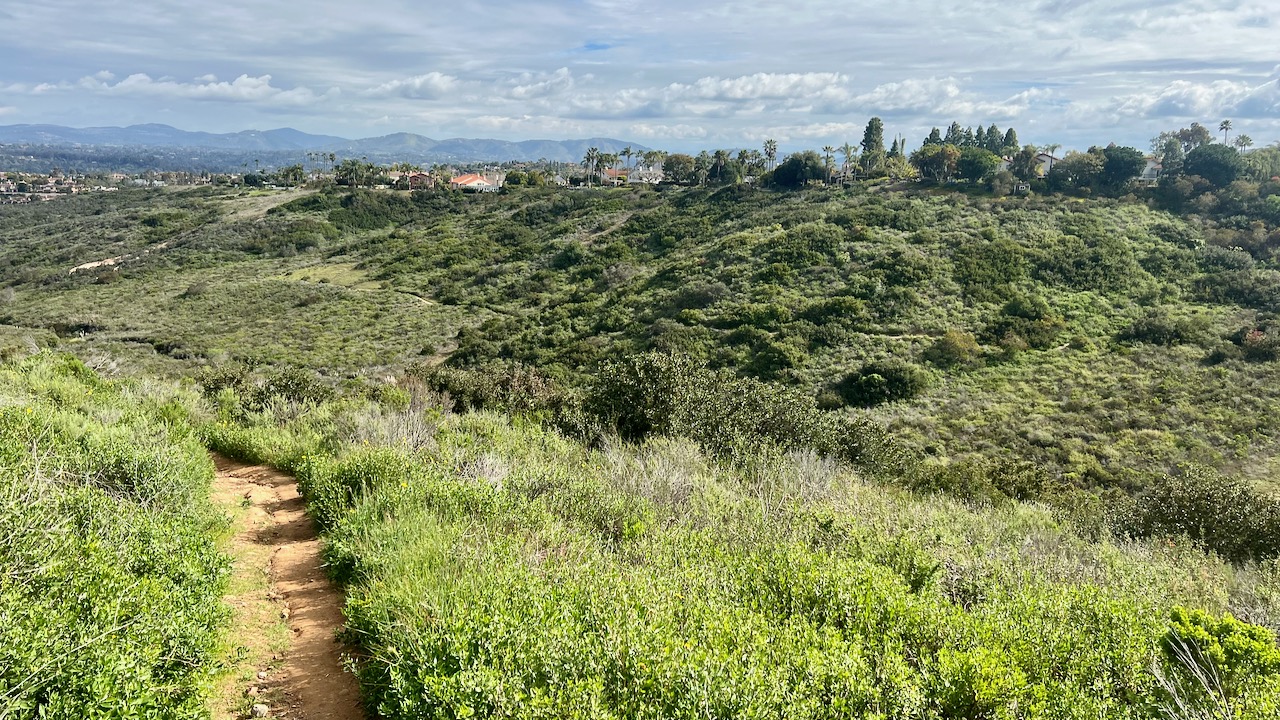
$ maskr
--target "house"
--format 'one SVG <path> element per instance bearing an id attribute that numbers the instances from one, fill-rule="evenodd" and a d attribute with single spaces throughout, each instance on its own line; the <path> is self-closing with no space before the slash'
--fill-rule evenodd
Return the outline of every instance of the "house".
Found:
<path id="1" fill-rule="evenodd" d="M 603 168 L 600 173 L 602 184 L 608 184 L 616 186 L 623 185 L 628 183 L 629 170 L 613 168 Z"/>
<path id="2" fill-rule="evenodd" d="M 497 178 L 490 178 L 480 174 L 472 173 L 456 176 L 449 182 L 452 188 L 475 192 L 494 192 L 501 188 L 501 180 Z"/>
<path id="3" fill-rule="evenodd" d="M 407 182 L 410 190 L 430 189 L 435 187 L 435 178 L 429 174 L 420 172 L 418 173 L 413 173 L 407 176 Z"/>
<path id="4" fill-rule="evenodd" d="M 1163 169 L 1159 159 L 1154 156 L 1148 156 L 1145 158 L 1146 164 L 1142 172 L 1138 177 L 1138 181 L 1148 186 L 1153 186 L 1158 183 L 1162 169 Z"/>
<path id="5" fill-rule="evenodd" d="M 631 173 L 628 180 L 633 183 L 642 183 L 656 185 L 662 182 L 666 178 L 661 168 L 646 167 L 646 168 L 636 167 Z"/>
<path id="6" fill-rule="evenodd" d="M 1035 160 L 1038 166 L 1038 172 L 1041 177 L 1046 176 L 1051 171 L 1054 164 L 1060 160 L 1049 153 L 1040 153 L 1036 155 Z"/>

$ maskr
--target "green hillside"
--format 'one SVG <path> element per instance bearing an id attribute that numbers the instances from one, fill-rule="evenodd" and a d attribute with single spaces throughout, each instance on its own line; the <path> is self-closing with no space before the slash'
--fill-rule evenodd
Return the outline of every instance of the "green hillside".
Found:
<path id="1" fill-rule="evenodd" d="M 1159 197 L 1011 196 L 912 184 L 778 192 L 743 187 L 525 191 L 494 194 L 354 192 L 126 191 L 11 209 L 0 223 L 0 463 L 0 560 L 0 617 L 21 619 L 0 646 L 0 697 L 23 717 L 90 697 L 100 683 L 133 688 L 117 702 L 153 702 L 157 713 L 196 713 L 220 628 L 218 522 L 204 503 L 210 468 L 202 447 L 294 472 L 322 531 L 330 570 L 346 591 L 348 632 L 368 707 L 384 717 L 1272 718 L 1280 708 L 1280 501 L 1276 493 L 1280 396 L 1280 242 L 1260 185 L 1248 200 L 1171 213 Z M 73 631 L 67 604 L 34 602 L 48 586 L 51 599 L 85 591 L 93 622 Z M 123 538 L 109 548 L 50 532 L 61 517 L 83 518 L 89 537 Z M 33 692 L 31 682 L 52 667 L 76 680 L 63 695 Z M 146 631 L 127 638 L 109 631 L 127 619 Z M 161 553 L 180 568 L 137 560 Z"/>

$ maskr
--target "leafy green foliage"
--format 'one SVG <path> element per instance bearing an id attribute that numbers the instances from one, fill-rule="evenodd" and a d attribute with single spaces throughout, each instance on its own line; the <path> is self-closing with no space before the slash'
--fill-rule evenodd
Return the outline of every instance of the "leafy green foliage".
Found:
<path id="1" fill-rule="evenodd" d="M 205 500 L 213 470 L 204 449 L 182 421 L 177 400 L 142 399 L 136 388 L 100 380 L 78 360 L 45 354 L 0 369 L 0 618 L 0 714 L 12 718 L 63 717 L 106 718 L 136 717 L 205 718 L 203 691 L 226 615 L 220 600 L 227 566 L 211 540 L 219 524 Z"/>

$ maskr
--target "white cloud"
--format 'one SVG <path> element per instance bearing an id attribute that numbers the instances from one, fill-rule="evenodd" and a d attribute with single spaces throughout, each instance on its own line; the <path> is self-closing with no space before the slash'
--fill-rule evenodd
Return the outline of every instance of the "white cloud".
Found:
<path id="1" fill-rule="evenodd" d="M 564 66 L 549 74 L 522 74 L 508 93 L 511 98 L 519 100 L 526 100 L 560 95 L 574 89 L 575 82 L 571 71 Z"/>
<path id="2" fill-rule="evenodd" d="M 703 77 L 690 84 L 673 83 L 666 88 L 664 94 L 670 99 L 696 99 L 726 102 L 738 102 L 767 99 L 778 100 L 795 100 L 825 97 L 831 95 L 843 95 L 849 79 L 845 74 L 829 72 L 787 73 L 760 73 L 729 78 L 715 77 Z"/>
<path id="3" fill-rule="evenodd" d="M 666 125 L 662 124 L 639 123 L 629 126 L 628 133 L 640 138 L 677 139 L 681 140 L 692 139 L 699 139 L 708 137 L 709 133 L 705 127 L 695 125 L 683 124 Z"/>
<path id="4" fill-rule="evenodd" d="M 0 106 L 0 116 L 10 115 L 17 112 L 17 108 L 10 106 Z"/>
<path id="5" fill-rule="evenodd" d="M 155 79 L 144 73 L 137 73 L 115 83 L 103 78 L 104 72 L 81 79 L 77 85 L 82 89 L 105 95 L 178 98 L 205 101 L 252 103 L 264 103 L 277 105 L 300 106 L 312 104 L 321 97 L 308 88 L 302 87 L 286 90 L 272 85 L 270 74 L 254 78 L 244 73 L 231 82 L 219 81 L 184 83 L 168 78 Z"/>
<path id="6" fill-rule="evenodd" d="M 372 97 L 400 97 L 412 99 L 438 99 L 459 88 L 462 84 L 458 77 L 433 71 L 425 74 L 403 79 L 393 80 L 370 89 L 361 94 Z"/>
<path id="7" fill-rule="evenodd" d="M 1202 82 L 1176 80 L 1153 92 L 1142 92 L 1119 97 L 1114 103 L 1116 114 L 1127 117 L 1188 118 L 1242 117 L 1247 118 L 1273 119 L 1280 115 L 1280 72 L 1277 77 L 1257 85 L 1242 81 L 1221 80 Z"/>
<path id="8" fill-rule="evenodd" d="M 512 132 L 527 133 L 534 133 L 542 135 L 549 134 L 583 134 L 587 128 L 581 123 L 556 117 L 527 115 L 517 116 L 485 115 L 467 120 L 468 126 L 498 132 Z"/>

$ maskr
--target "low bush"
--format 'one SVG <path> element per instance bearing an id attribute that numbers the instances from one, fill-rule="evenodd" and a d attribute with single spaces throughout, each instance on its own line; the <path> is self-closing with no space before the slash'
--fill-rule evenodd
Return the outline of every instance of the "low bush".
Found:
<path id="1" fill-rule="evenodd" d="M 177 414 L 158 404 L 147 405 L 120 386 L 102 381 L 77 360 L 46 354 L 0 369 L 0 619 L 0 716 L 7 718 L 206 718 L 203 695 L 227 612 L 220 601 L 228 564 L 214 547 L 213 536 L 221 525 L 206 501 L 213 468 L 204 449 Z"/>

